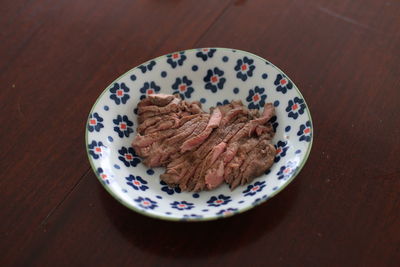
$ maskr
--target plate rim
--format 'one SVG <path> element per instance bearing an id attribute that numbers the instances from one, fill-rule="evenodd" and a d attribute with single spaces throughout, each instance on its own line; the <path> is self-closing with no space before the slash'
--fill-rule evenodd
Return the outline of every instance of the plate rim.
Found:
<path id="1" fill-rule="evenodd" d="M 313 141 L 315 133 L 314 125 L 312 119 L 310 110 L 304 97 L 297 86 L 285 72 L 265 58 L 244 50 L 222 47 L 206 47 L 209 49 L 235 51 L 243 53 L 259 59 L 271 65 L 282 73 L 288 79 L 293 83 L 294 88 L 303 100 L 306 106 L 306 111 L 310 121 L 312 130 L 312 133 L 310 142 L 304 157 L 299 166 L 287 182 L 277 190 L 272 192 L 266 199 L 262 199 L 255 205 L 251 205 L 242 208 L 228 215 L 215 215 L 198 218 L 185 218 L 185 219 L 163 215 L 156 214 L 143 210 L 131 205 L 118 196 L 111 188 L 103 183 L 101 178 L 98 173 L 91 157 L 89 153 L 88 144 L 88 132 L 87 124 L 93 111 L 102 97 L 114 83 L 115 83 L 130 72 L 136 69 L 147 62 L 160 60 L 170 54 L 184 52 L 197 51 L 203 48 L 194 48 L 171 52 L 146 61 L 130 69 L 122 74 L 108 85 L 97 98 L 89 112 L 85 125 L 85 148 L 90 164 L 92 170 L 100 183 L 112 197 L 124 206 L 131 210 L 148 217 L 170 221 L 185 221 L 189 222 L 210 221 L 231 217 L 235 215 L 241 214 L 260 205 L 275 196 L 283 190 L 296 178 L 303 168 L 309 157 L 313 145 Z"/>

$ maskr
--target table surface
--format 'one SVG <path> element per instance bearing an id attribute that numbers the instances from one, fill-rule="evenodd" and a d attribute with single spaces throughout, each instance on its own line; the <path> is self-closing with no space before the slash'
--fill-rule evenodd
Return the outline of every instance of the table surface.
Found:
<path id="1" fill-rule="evenodd" d="M 360 0 L 315 1 L 211 0 L 84 0 L 3 0 L 0 9 L 0 100 L 0 171 L 0 266 L 58 266 L 95 265 L 108 266 L 129 265 L 150 266 L 190 265 L 257 266 L 399 266 L 400 262 L 400 107 L 400 1 Z M 250 211 L 228 219 L 201 223 L 178 223 L 161 221 L 138 215 L 119 204 L 100 185 L 90 167 L 85 150 L 84 137 L 86 119 L 93 103 L 107 85 L 130 68 L 159 55 L 189 48 L 210 46 L 235 48 L 249 51 L 266 58 L 284 70 L 296 83 L 306 99 L 312 114 L 315 130 L 314 144 L 308 162 L 298 177 L 278 196 Z"/>

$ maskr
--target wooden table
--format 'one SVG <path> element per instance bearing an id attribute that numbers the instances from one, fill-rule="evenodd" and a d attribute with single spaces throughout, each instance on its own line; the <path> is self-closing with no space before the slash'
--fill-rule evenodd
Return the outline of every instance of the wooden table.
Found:
<path id="1" fill-rule="evenodd" d="M 362 0 L 315 1 L 205 0 L 84 0 L 3 0 L 0 7 L 0 100 L 0 156 L 0 266 L 215 266 L 400 266 L 400 70 L 400 5 L 398 1 Z M 177 50 L 206 46 L 230 47 L 249 51 L 266 58 L 284 70 L 299 86 L 312 112 L 315 131 L 314 145 L 307 164 L 295 181 L 276 197 L 249 212 L 224 220 L 201 223 L 177 223 L 160 221 L 137 214 L 118 204 L 101 186 L 90 168 L 85 149 L 84 134 L 87 115 L 96 98 L 109 83 L 127 70 L 151 58 Z"/>

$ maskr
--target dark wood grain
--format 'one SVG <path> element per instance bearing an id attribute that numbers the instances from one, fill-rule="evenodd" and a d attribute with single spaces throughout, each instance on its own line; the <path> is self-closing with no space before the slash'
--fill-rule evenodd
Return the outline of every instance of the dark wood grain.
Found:
<path id="1" fill-rule="evenodd" d="M 99 94 L 114 78 L 130 68 L 158 55 L 162 51 L 190 48 L 211 25 L 216 18 L 227 8 L 229 1 L 207 2 L 205 7 L 200 10 L 191 9 L 195 1 L 97 1 L 61 1 L 52 4 L 38 1 L 23 9 L 15 20 L 16 26 L 14 31 L 6 29 L 7 23 L 2 27 L 16 38 L 5 39 L 0 55 L 16 54 L 10 58 L 0 74 L 3 87 L 0 93 L 2 115 L 0 119 L 3 130 L 1 136 L 0 167 L 6 175 L 0 182 L 0 218 L 7 218 L 1 221 L 2 237 L 1 247 L 6 262 L 11 262 L 17 254 L 12 255 L 11 251 L 24 251 L 25 243 L 29 241 L 33 233 L 62 201 L 88 171 L 89 167 L 84 148 L 84 138 L 85 123 L 89 110 Z M 29 26 L 38 28 L 31 34 L 24 35 L 24 20 L 30 16 L 38 16 Z M 26 43 L 11 50 L 15 43 Z M 193 34 L 189 29 L 196 29 L 197 34 Z M 37 25 L 37 19 L 42 23 Z"/>
<path id="2" fill-rule="evenodd" d="M 115 258 L 113 264 L 131 266 L 138 262 L 144 265 L 171 265 L 175 264 L 186 265 L 193 263 L 204 264 L 213 264 L 217 259 L 220 263 L 229 262 L 244 248 L 252 247 L 270 232 L 282 227 L 286 217 L 295 212 L 296 203 L 300 189 L 303 185 L 301 181 L 295 184 L 278 198 L 273 199 L 267 204 L 246 213 L 224 220 L 200 223 L 181 223 L 161 221 L 150 218 L 131 212 L 114 200 L 102 187 L 91 172 L 84 177 L 81 183 L 41 227 L 34 239 L 32 249 L 18 259 L 17 263 L 23 265 L 31 263 L 42 263 L 51 258 L 63 259 L 63 265 L 67 266 L 80 264 L 93 265 L 98 264 L 106 266 L 111 263 L 98 260 L 102 253 L 107 258 Z M 68 251 L 48 249 L 50 247 L 69 247 Z M 237 263 L 244 263 L 244 259 L 236 259 Z M 82 242 L 79 246 L 75 246 L 77 239 Z M 93 239 L 101 245 L 93 246 Z M 269 218 L 271 211 L 275 215 Z M 101 217 L 100 221 L 94 220 Z"/>
<path id="3" fill-rule="evenodd" d="M 3 2 L 0 9 L 0 78 L 1 84 L 0 101 L 0 167 L 2 174 L 0 181 L 0 266 L 31 266 L 129 265 L 152 266 L 186 265 L 325 266 L 398 266 L 400 262 L 400 172 L 399 162 L 400 142 L 400 68 L 400 3 L 376 0 L 356 1 L 227 1 L 163 1 L 159 0 L 77 1 L 19 0 Z M 141 216 L 121 206 L 101 188 L 89 167 L 84 148 L 84 127 L 87 114 L 98 95 L 107 84 L 130 68 L 156 56 L 182 49 L 206 46 L 231 47 L 250 51 L 266 58 L 281 68 L 294 80 L 306 99 L 312 113 L 315 130 L 314 146 L 308 162 L 296 180 L 275 198 L 249 212 L 226 220 L 186 224 L 159 221 Z"/>

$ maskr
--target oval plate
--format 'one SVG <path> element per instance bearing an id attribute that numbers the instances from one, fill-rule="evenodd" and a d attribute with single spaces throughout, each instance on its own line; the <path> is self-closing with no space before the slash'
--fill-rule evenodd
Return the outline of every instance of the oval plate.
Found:
<path id="1" fill-rule="evenodd" d="M 294 83 L 278 68 L 266 60 L 245 51 L 223 48 L 204 48 L 182 51 L 158 57 L 128 71 L 108 86 L 98 98 L 89 115 L 86 132 L 86 147 L 90 163 L 99 180 L 109 193 L 125 206 L 144 215 L 167 220 L 183 220 L 194 221 L 209 220 L 231 216 L 245 211 L 264 202 L 279 192 L 292 181 L 304 165 L 311 150 L 313 135 L 311 116 L 304 99 Z M 278 152 L 273 165 L 270 170 L 247 185 L 239 187 L 231 192 L 226 183 L 215 190 L 196 193 L 192 192 L 182 192 L 178 189 L 170 188 L 158 178 L 164 172 L 164 168 L 149 169 L 143 164 L 130 145 L 136 133 L 137 120 L 136 109 L 138 102 L 148 94 L 157 93 L 173 94 L 179 92 L 184 99 L 201 101 L 206 112 L 211 106 L 223 104 L 240 99 L 249 108 L 261 108 L 265 102 L 274 102 L 277 116 L 272 123 L 277 132 L 273 140 Z M 218 78 L 211 81 L 212 75 Z"/>

